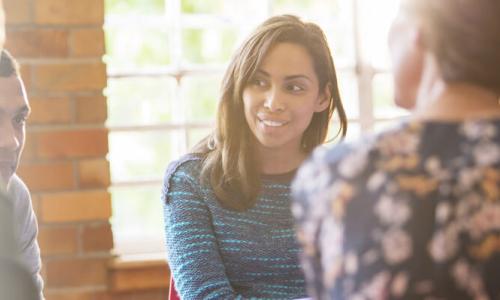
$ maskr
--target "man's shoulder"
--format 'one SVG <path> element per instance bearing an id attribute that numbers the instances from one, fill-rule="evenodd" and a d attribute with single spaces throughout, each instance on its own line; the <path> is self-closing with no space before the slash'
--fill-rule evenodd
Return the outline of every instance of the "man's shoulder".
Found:
<path id="1" fill-rule="evenodd" d="M 16 174 L 14 174 L 11 178 L 7 187 L 7 193 L 9 197 L 14 203 L 15 206 L 20 205 L 22 200 L 30 200 L 30 193 L 28 188 L 21 178 Z"/>

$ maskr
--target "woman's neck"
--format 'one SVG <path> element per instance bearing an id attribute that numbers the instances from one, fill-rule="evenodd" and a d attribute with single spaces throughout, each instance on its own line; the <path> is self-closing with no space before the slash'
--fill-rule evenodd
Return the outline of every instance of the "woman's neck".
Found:
<path id="1" fill-rule="evenodd" d="M 421 119 L 443 121 L 461 121 L 474 118 L 491 118 L 500 117 L 500 96 L 492 91 L 477 85 L 466 83 L 445 83 L 440 76 L 434 61 L 432 61 L 424 72 L 421 83 L 414 111 L 414 117 Z"/>
<path id="2" fill-rule="evenodd" d="M 287 173 L 294 170 L 299 167 L 304 160 L 308 155 L 299 149 L 295 150 L 287 149 L 280 150 L 260 147 L 258 147 L 258 152 L 260 164 L 260 172 L 267 175 L 282 174 Z"/>
<path id="3" fill-rule="evenodd" d="M 498 95 L 485 89 L 474 85 L 466 84 L 453 84 L 445 85 L 442 89 L 435 91 L 429 95 L 429 98 L 417 102 L 415 113 L 416 118 L 447 121 L 462 121 L 467 119 L 480 118 L 491 118 L 500 117 L 500 102 Z"/>

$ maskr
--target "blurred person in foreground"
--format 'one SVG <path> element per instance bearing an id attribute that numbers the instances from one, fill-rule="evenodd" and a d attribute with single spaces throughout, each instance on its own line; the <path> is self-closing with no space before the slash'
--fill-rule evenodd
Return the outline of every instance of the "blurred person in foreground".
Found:
<path id="1" fill-rule="evenodd" d="M 375 136 L 365 137 L 357 142 L 319 150 L 301 167 L 293 186 L 293 209 L 298 225 L 298 236 L 304 252 L 302 259 L 311 296 L 318 299 L 500 299 L 500 0 L 403 0 L 399 14 L 392 26 L 389 38 L 397 105 L 413 110 L 411 117 L 396 127 Z"/>

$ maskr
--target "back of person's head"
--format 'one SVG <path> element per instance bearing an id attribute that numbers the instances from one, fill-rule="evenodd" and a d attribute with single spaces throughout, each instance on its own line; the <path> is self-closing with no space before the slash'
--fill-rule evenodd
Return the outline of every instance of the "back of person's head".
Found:
<path id="1" fill-rule="evenodd" d="M 410 15 L 416 17 L 424 27 L 424 40 L 429 50 L 435 55 L 443 80 L 449 83 L 469 83 L 481 86 L 500 94 L 500 1 L 496 0 L 404 0 L 403 7 Z"/>
<path id="2" fill-rule="evenodd" d="M 7 50 L 3 49 L 1 52 L 0 59 L 0 77 L 4 77 L 19 76 L 20 72 L 19 71 L 19 66 L 17 62 L 14 58 Z"/>
<path id="3" fill-rule="evenodd" d="M 4 195 L 0 193 L 0 299 L 27 300 L 36 300 L 41 299 L 32 276 L 23 266 L 18 260 L 19 248 L 18 244 L 14 235 L 14 222 L 13 218 L 12 205 L 9 199 Z"/>

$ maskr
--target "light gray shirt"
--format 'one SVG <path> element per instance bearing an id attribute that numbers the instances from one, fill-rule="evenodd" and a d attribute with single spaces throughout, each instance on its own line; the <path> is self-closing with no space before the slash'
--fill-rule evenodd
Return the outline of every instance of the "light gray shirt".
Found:
<path id="1" fill-rule="evenodd" d="M 41 266 L 40 249 L 37 241 L 38 227 L 36 216 L 33 209 L 30 194 L 28 189 L 21 179 L 14 173 L 7 187 L 7 192 L 13 204 L 13 210 L 14 229 L 15 237 L 19 244 L 20 253 L 19 256 L 21 262 L 27 269 L 33 277 L 42 299 L 43 281 L 40 274 Z"/>

